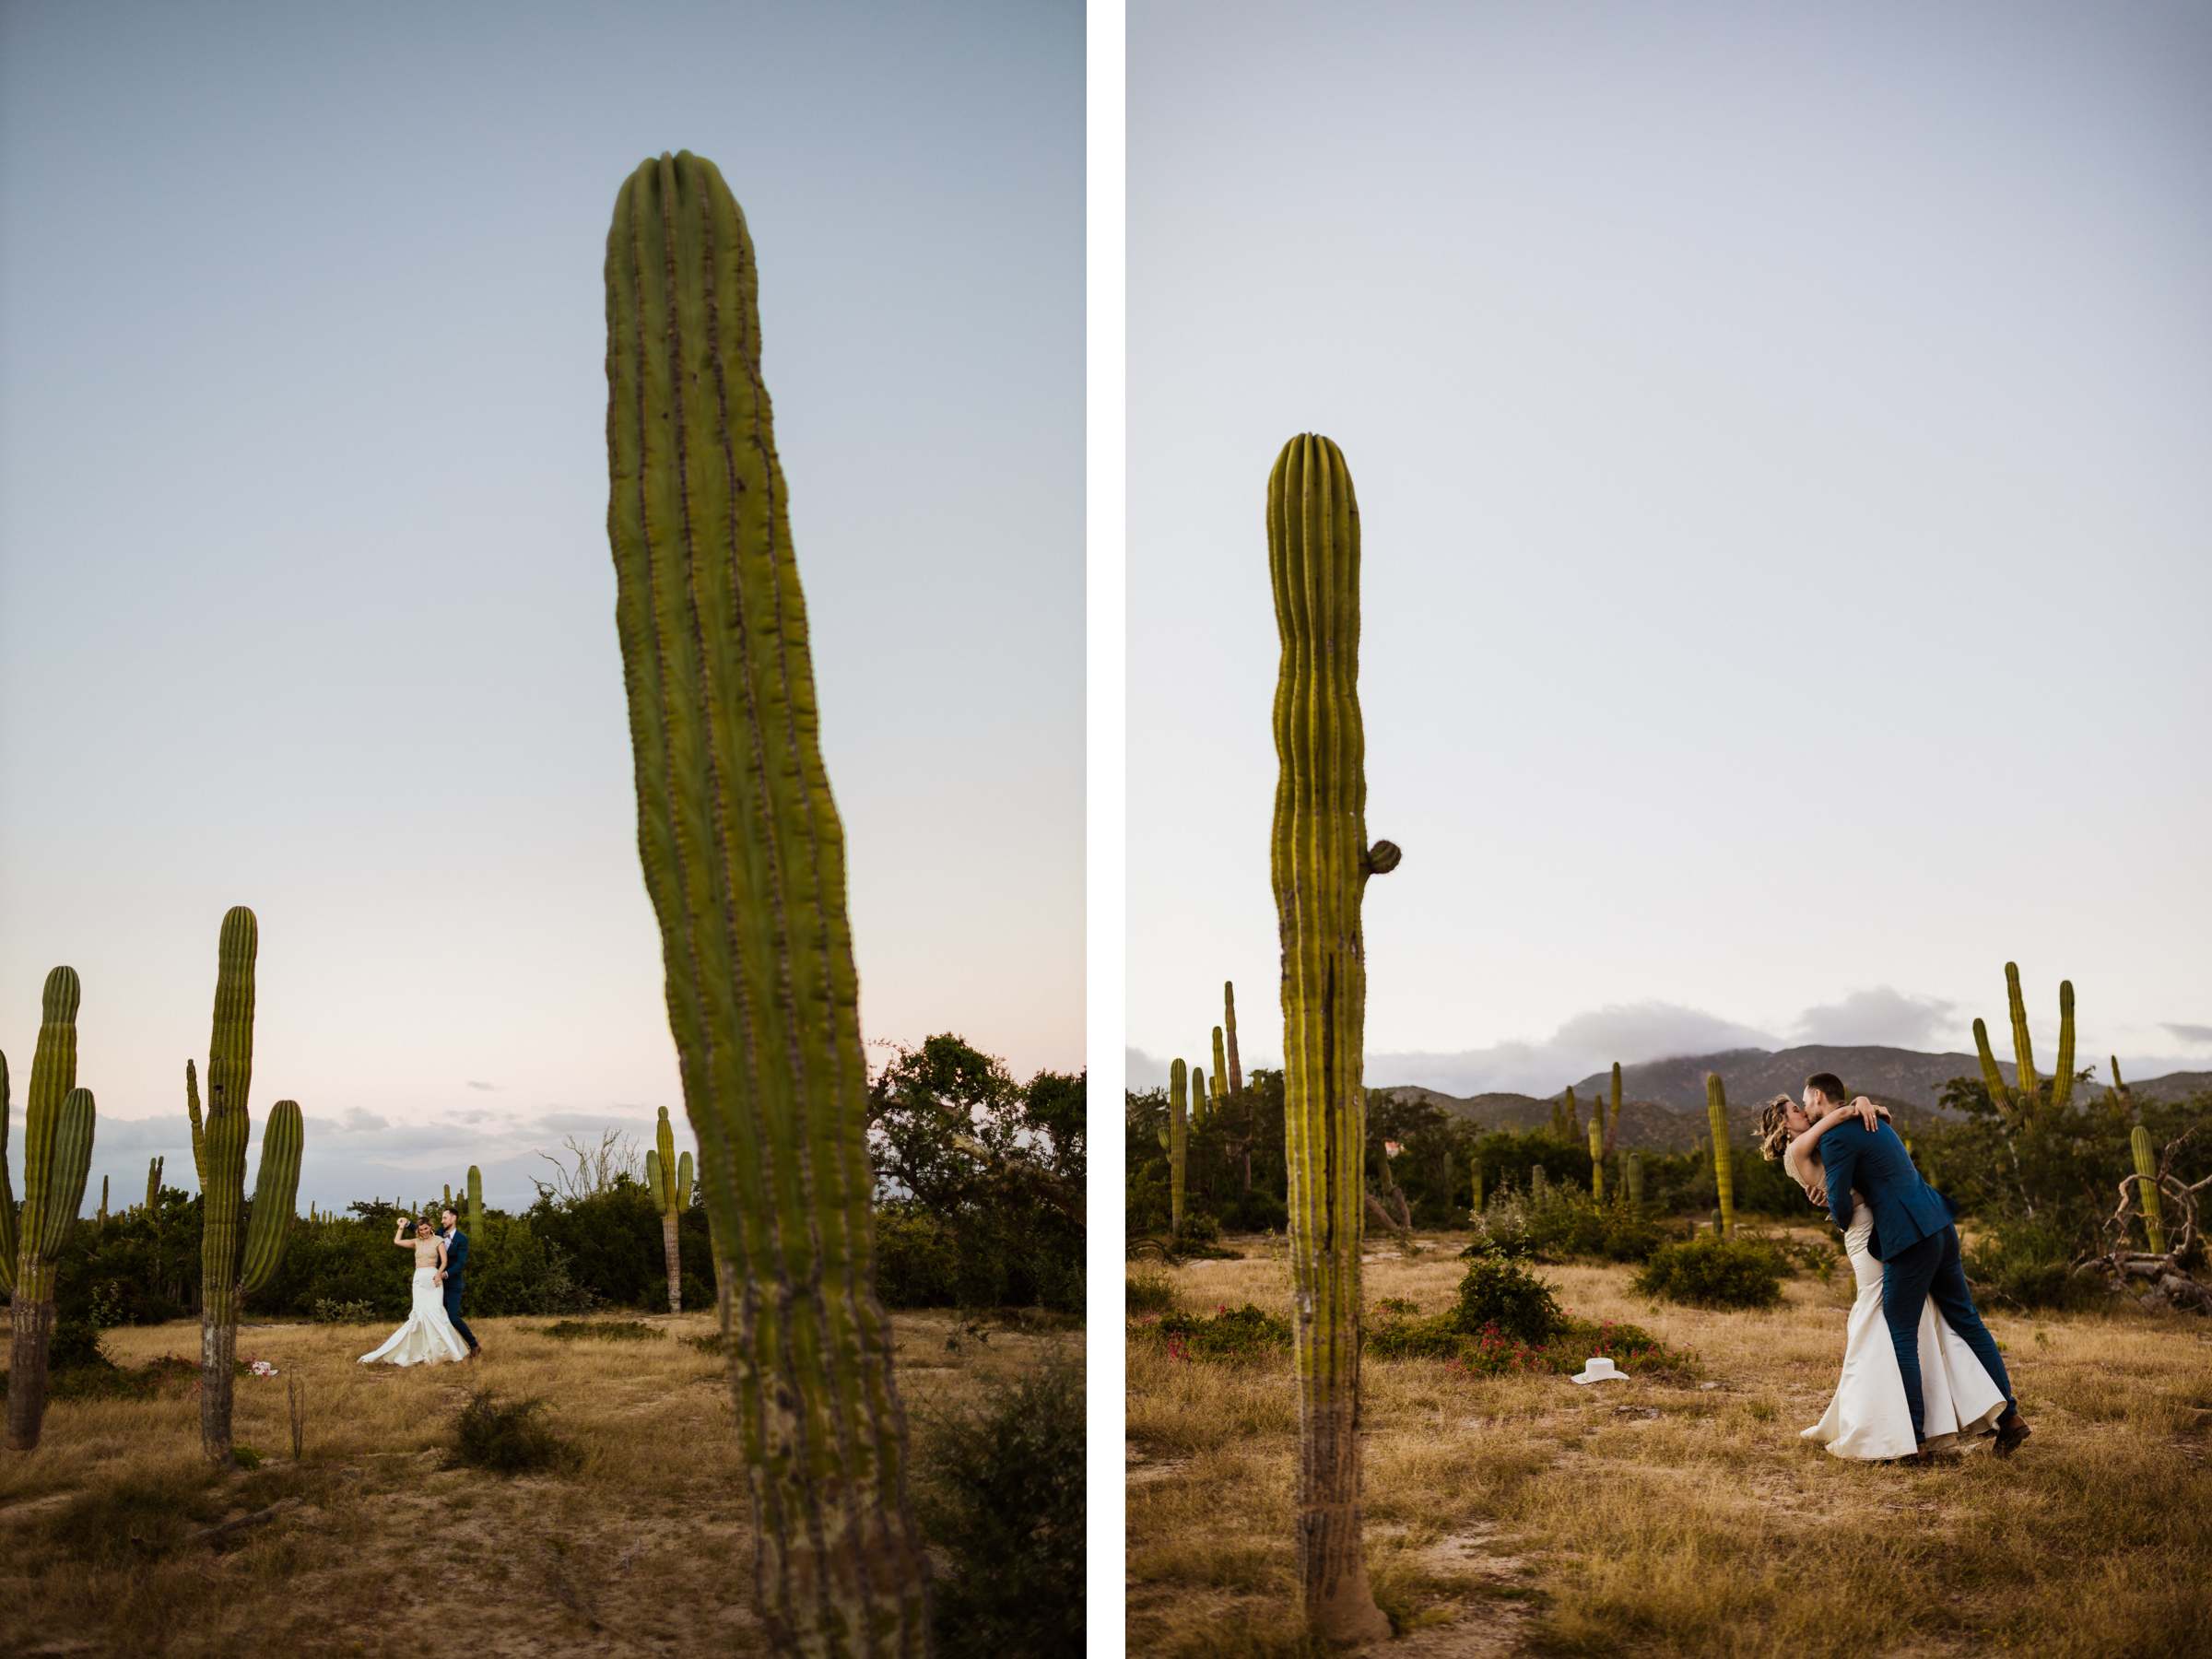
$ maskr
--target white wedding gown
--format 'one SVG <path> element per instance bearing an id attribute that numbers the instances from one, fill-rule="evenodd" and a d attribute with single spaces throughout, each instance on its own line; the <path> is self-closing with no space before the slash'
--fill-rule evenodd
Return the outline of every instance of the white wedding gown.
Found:
<path id="1" fill-rule="evenodd" d="M 1870 1208 L 1861 1201 L 1844 1240 L 1858 1288 L 1848 1319 L 1846 1347 L 1839 1383 L 1822 1419 L 1801 1435 L 1838 1456 L 1860 1461 L 1911 1456 L 1916 1447 L 1903 1382 L 1882 1304 L 1883 1266 L 1867 1250 L 1874 1222 Z M 1926 1444 L 1940 1448 L 1965 1435 L 1992 1426 L 2005 1408 L 2005 1399 L 1973 1353 L 1947 1324 L 1932 1300 L 1924 1304 L 1917 1335 Z"/>
<path id="2" fill-rule="evenodd" d="M 442 1288 L 437 1283 L 434 1250 L 429 1265 L 418 1265 L 413 1274 L 411 1312 L 407 1320 L 377 1349 L 360 1357 L 359 1363 L 387 1363 L 402 1367 L 465 1359 L 467 1350 L 446 1315 Z"/>

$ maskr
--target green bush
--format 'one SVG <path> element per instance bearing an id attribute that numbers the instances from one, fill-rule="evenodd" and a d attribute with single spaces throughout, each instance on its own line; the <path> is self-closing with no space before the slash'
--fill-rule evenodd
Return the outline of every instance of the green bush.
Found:
<path id="1" fill-rule="evenodd" d="M 1085 1644 L 1086 1418 L 1083 1375 L 1076 1364 L 1058 1359 L 1036 1371 L 990 1387 L 978 1406 L 924 1421 L 915 1490 L 924 1534 L 947 1560 L 933 1598 L 936 1652 L 952 1659 L 1081 1653 Z"/>
<path id="2" fill-rule="evenodd" d="M 2108 1299 L 2101 1282 L 2075 1274 L 2067 1235 L 2037 1222 L 2007 1219 L 2001 1221 L 1966 1253 L 1964 1265 L 1974 1288 L 1987 1299 L 2023 1308 L 2066 1310 L 2086 1307 Z"/>
<path id="3" fill-rule="evenodd" d="M 540 1398 L 504 1403 L 488 1390 L 474 1391 L 456 1418 L 453 1464 L 509 1475 L 542 1471 L 570 1472 L 582 1465 L 582 1452 L 539 1420 L 546 1403 Z"/>
<path id="4" fill-rule="evenodd" d="M 315 1323 L 351 1324 L 363 1324 L 374 1323 L 376 1316 L 374 1309 L 367 1301 L 347 1300 L 322 1298 L 315 1300 L 310 1313 L 311 1320 Z"/>
<path id="5" fill-rule="evenodd" d="M 1694 1305 L 1724 1309 L 1755 1309 L 1771 1307 L 1781 1300 L 1782 1264 L 1772 1247 L 1756 1241 L 1726 1239 L 1702 1233 L 1697 1238 L 1664 1246 L 1653 1253 L 1632 1281 L 1641 1293 Z"/>
<path id="6" fill-rule="evenodd" d="M 540 1329 L 536 1334 L 558 1340 L 632 1341 L 658 1339 L 665 1334 L 660 1329 L 639 1320 L 564 1320 Z"/>
<path id="7" fill-rule="evenodd" d="M 1180 1360 L 1215 1360 L 1238 1362 L 1274 1358 L 1291 1347 L 1291 1331 L 1288 1320 L 1248 1302 L 1233 1310 L 1221 1303 L 1211 1315 L 1172 1312 L 1147 1328 L 1150 1338 L 1163 1345 L 1170 1358 Z"/>
<path id="8" fill-rule="evenodd" d="M 1149 1313 L 1159 1314 L 1172 1312 L 1180 1303 L 1172 1277 L 1159 1267 L 1147 1264 L 1140 1264 L 1129 1269 L 1126 1281 L 1126 1312 L 1132 1315 Z"/>
<path id="9" fill-rule="evenodd" d="M 1471 1262 L 1461 1281 L 1453 1317 L 1458 1331 L 1470 1335 L 1491 1328 L 1510 1339 L 1530 1344 L 1543 1343 L 1565 1328 L 1566 1321 L 1549 1288 L 1512 1261 L 1498 1257 L 1478 1257 Z"/>

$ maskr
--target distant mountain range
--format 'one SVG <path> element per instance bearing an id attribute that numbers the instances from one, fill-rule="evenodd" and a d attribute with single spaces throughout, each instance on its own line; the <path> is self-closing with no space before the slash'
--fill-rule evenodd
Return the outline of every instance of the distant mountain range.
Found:
<path id="1" fill-rule="evenodd" d="M 1800 1094 L 1806 1076 L 1824 1071 L 1835 1073 L 1853 1093 L 1866 1093 L 1907 1118 L 1946 1116 L 1938 1102 L 1945 1085 L 1954 1077 L 1980 1076 L 1979 1060 L 1968 1053 L 1928 1053 L 1891 1047 L 1806 1045 L 1776 1051 L 1743 1049 L 1623 1065 L 1623 1106 L 1618 1145 L 1658 1150 L 1688 1148 L 1706 1130 L 1706 1074 L 1718 1073 L 1725 1086 L 1731 1126 L 1739 1131 L 1755 1121 L 1765 1101 L 1779 1093 Z M 1557 1100 L 1503 1091 L 1456 1097 L 1416 1083 L 1373 1084 L 1369 1092 L 1429 1100 L 1445 1111 L 1488 1127 L 1525 1129 L 1548 1124 Z M 2132 1093 L 2153 1100 L 2177 1100 L 2212 1088 L 2212 1072 L 2179 1072 L 2126 1084 Z M 1586 1122 L 1589 1100 L 1610 1094 L 1610 1073 L 1606 1071 L 1579 1080 L 1573 1086 Z M 2077 1090 L 2100 1095 L 2103 1083 L 2078 1084 Z M 2000 1061 L 2000 1070 L 2009 1082 L 2016 1073 L 2013 1064 Z"/>

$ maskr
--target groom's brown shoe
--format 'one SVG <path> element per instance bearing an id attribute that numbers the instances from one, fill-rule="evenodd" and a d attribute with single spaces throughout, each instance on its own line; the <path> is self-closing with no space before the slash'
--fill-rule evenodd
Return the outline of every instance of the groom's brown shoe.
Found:
<path id="1" fill-rule="evenodd" d="M 2030 1435 L 2031 1431 L 2026 1420 L 2016 1412 L 2000 1422 L 1994 1432 L 1994 1453 L 2000 1458 L 2009 1457 Z"/>

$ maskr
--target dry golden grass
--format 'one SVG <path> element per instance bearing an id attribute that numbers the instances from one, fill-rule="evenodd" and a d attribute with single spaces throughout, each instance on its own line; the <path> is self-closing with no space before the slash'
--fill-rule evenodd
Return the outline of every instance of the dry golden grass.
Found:
<path id="1" fill-rule="evenodd" d="M 559 1342 L 535 1334 L 550 1321 L 476 1319 L 483 1360 L 406 1371 L 355 1363 L 384 1335 L 382 1327 L 248 1326 L 240 1332 L 240 1356 L 271 1359 L 284 1375 L 237 1382 L 235 1439 L 265 1457 L 259 1471 L 214 1477 L 198 1457 L 197 1400 L 55 1402 L 36 1453 L 0 1453 L 0 1653 L 190 1654 L 262 1646 L 271 1653 L 413 1654 L 450 1644 L 472 1655 L 763 1652 L 751 1607 L 753 1547 L 724 1364 L 675 1338 L 711 1333 L 712 1314 L 653 1317 L 663 1340 Z M 917 1440 L 934 1415 L 966 1404 L 985 1382 L 1036 1364 L 1053 1349 L 1080 1354 L 1081 1334 L 989 1327 L 979 1336 L 952 1313 L 896 1316 L 898 1376 Z M 445 1466 L 454 1417 L 471 1386 L 548 1401 L 548 1424 L 584 1453 L 574 1475 L 507 1477 Z M 198 1350 L 196 1324 L 110 1331 L 108 1350 L 124 1365 Z M 288 1498 L 294 1506 L 224 1549 L 180 1541 L 190 1524 L 257 1511 Z M 285 1378 L 307 1388 L 305 1455 L 290 1462 Z"/>
<path id="2" fill-rule="evenodd" d="M 1391 1654 L 1914 1654 L 2162 1655 L 2206 1652 L 2212 1616 L 2212 1325 L 2181 1316 L 1991 1316 L 2036 1434 L 2009 1463 L 1973 1446 L 1957 1463 L 1926 1470 L 1848 1464 L 1800 1441 L 1797 1430 L 1818 1419 L 1837 1378 L 1850 1277 L 1841 1265 L 1832 1285 L 1799 1277 L 1771 1312 L 1717 1312 L 1653 1304 L 1631 1291 L 1628 1267 L 1540 1267 L 1578 1317 L 1628 1320 L 1699 1356 L 1700 1378 L 1674 1383 L 1639 1379 L 1580 1388 L 1561 1378 L 1452 1379 L 1435 1360 L 1367 1361 L 1367 1540 L 1378 1597 L 1400 1631 Z M 1132 1340 L 1128 1378 L 1130 1652 L 1149 1656 L 1303 1653 L 1289 1535 L 1295 1406 L 1286 1369 L 1174 1362 L 1151 1343 Z M 1246 1260 L 1189 1264 L 1172 1271 L 1184 1307 L 1287 1302 L 1288 1268 L 1263 1241 L 1238 1240 Z M 1453 1296 L 1463 1239 L 1431 1235 L 1413 1258 L 1371 1248 L 1366 1299 L 1405 1296 L 1434 1313 Z"/>

